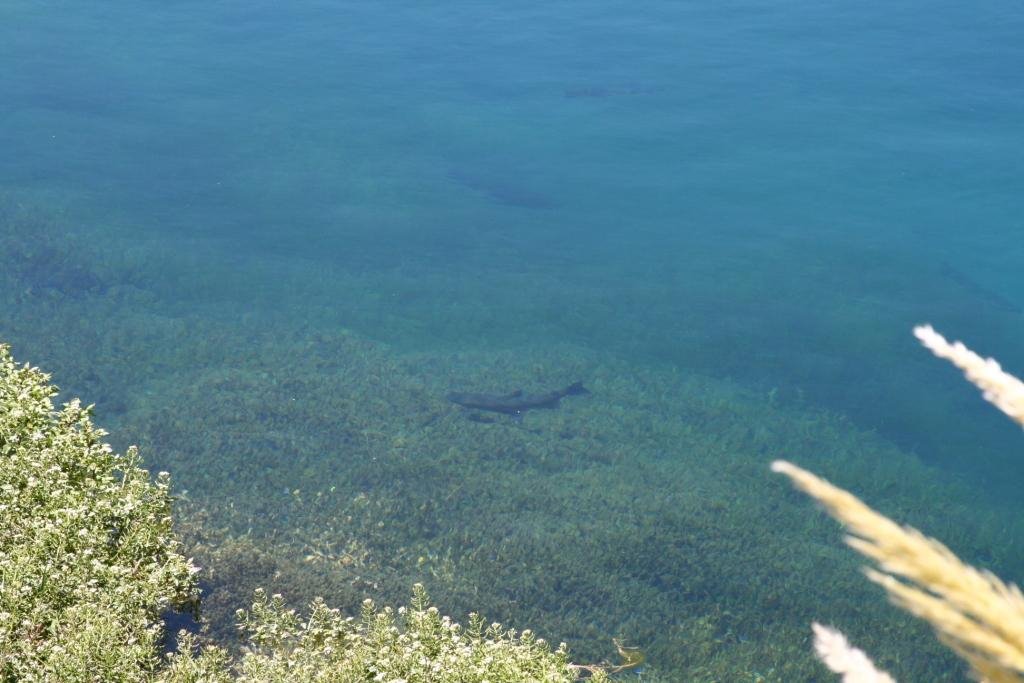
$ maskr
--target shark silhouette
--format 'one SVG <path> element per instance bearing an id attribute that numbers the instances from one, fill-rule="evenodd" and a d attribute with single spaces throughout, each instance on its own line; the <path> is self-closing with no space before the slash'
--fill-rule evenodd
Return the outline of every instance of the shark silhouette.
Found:
<path id="1" fill-rule="evenodd" d="M 503 395 L 480 393 L 463 393 L 457 392 L 449 393 L 446 398 L 450 401 L 467 408 L 495 412 L 512 415 L 518 415 L 528 410 L 541 408 L 550 409 L 556 408 L 563 397 L 574 395 L 583 395 L 591 393 L 580 382 L 576 382 L 562 389 L 540 394 L 526 394 L 521 389 L 508 394 Z"/>

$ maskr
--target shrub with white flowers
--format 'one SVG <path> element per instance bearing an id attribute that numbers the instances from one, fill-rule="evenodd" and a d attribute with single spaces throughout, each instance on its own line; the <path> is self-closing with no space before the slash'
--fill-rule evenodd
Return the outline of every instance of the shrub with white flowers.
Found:
<path id="1" fill-rule="evenodd" d="M 142 468 L 135 448 L 120 456 L 101 440 L 105 433 L 92 425 L 88 408 L 74 400 L 55 412 L 51 400 L 57 391 L 39 369 L 16 365 L 7 346 L 0 345 L 0 612 L 0 680 L 134 680 L 159 665 L 160 613 L 170 607 L 187 608 L 196 601 L 195 568 L 181 555 L 171 527 L 169 477 L 163 472 L 153 481 Z"/>

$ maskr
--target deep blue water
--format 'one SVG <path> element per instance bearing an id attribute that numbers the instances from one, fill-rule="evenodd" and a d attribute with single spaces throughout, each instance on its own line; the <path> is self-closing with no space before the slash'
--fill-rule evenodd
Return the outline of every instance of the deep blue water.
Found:
<path id="1" fill-rule="evenodd" d="M 569 343 L 650 365 L 722 377 L 847 416 L 859 427 L 876 431 L 954 480 L 963 480 L 1013 507 L 1024 479 L 1018 430 L 984 404 L 956 374 L 915 346 L 910 326 L 927 321 L 1018 371 L 1024 370 L 1024 248 L 1019 160 L 1024 156 L 1024 10 L 1010 2 L 614 2 L 207 2 L 70 4 L 11 0 L 0 6 L 0 190 L 17 201 L 54 206 L 84 235 L 95 234 L 115 253 L 146 250 L 176 263 L 173 277 L 152 273 L 163 311 L 262 318 L 298 329 L 348 329 L 406 351 L 512 349 Z M 18 339 L 34 363 L 30 331 Z"/>
<path id="2" fill-rule="evenodd" d="M 120 227 L 124 239 L 192 240 L 190 248 L 237 269 L 267 261 L 384 271 L 398 269 L 430 304 L 402 312 L 422 319 L 411 334 L 360 326 L 365 334 L 416 346 L 444 336 L 453 345 L 474 345 L 486 331 L 505 339 L 542 334 L 777 385 L 793 378 L 819 386 L 814 397 L 852 415 L 871 410 L 846 384 L 867 363 L 903 362 L 861 340 L 879 334 L 904 341 L 899 351 L 914 357 L 908 326 L 930 320 L 1019 368 L 1020 244 L 1016 162 L 1022 145 L 1020 14 L 1011 3 L 958 4 L 728 3 L 521 3 L 501 9 L 479 4 L 357 3 L 106 4 L 93 8 L 15 2 L 4 9 L 0 171 L 6 187 L 29 193 L 62 192 L 77 218 Z M 454 292 L 510 314 L 480 320 L 449 307 Z M 897 392 L 891 387 L 870 398 L 884 407 L 863 420 L 881 425 Z M 240 307 L 279 307 L 286 291 L 267 300 L 243 295 Z M 830 368 L 808 368 L 805 353 L 832 356 Z M 558 320 L 570 306 L 586 320 Z M 416 284 L 425 269 L 437 275 L 431 284 Z M 898 392 L 911 401 L 916 386 L 901 386 Z M 317 290 L 331 299 L 329 281 Z"/>

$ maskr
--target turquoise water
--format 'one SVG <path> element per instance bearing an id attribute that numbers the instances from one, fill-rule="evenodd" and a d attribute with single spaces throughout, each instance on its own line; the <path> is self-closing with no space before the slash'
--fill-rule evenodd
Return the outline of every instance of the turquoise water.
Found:
<path id="1" fill-rule="evenodd" d="M 52 371 L 58 384 L 92 402 L 118 444 L 142 441 L 202 509 L 213 488 L 196 472 L 280 471 L 254 488 L 230 489 L 248 521 L 271 539 L 298 524 L 291 493 L 338 469 L 349 447 L 369 459 L 403 451 L 391 481 L 421 477 L 400 464 L 430 461 L 437 477 L 494 476 L 455 459 L 458 475 L 440 457 L 472 443 L 515 444 L 513 461 L 529 469 L 536 453 L 562 454 L 548 481 L 587 470 L 586 454 L 607 447 L 605 465 L 622 471 L 674 457 L 678 435 L 645 441 L 628 430 L 645 410 L 665 424 L 689 419 L 671 409 L 676 394 L 658 384 L 694 376 L 741 393 L 734 414 L 756 413 L 783 436 L 793 434 L 794 415 L 825 414 L 924 472 L 919 487 L 961 487 L 965 530 L 986 525 L 999 547 L 961 549 L 1011 579 L 1024 563 L 1008 526 L 1019 511 L 1020 433 L 947 368 L 916 347 L 909 328 L 925 321 L 1020 373 L 1024 368 L 1018 160 L 1024 150 L 1023 11 L 1011 2 L 849 4 L 830 2 L 601 2 L 439 3 L 106 3 L 96 6 L 11 1 L 0 7 L 0 193 L 13 214 L 43 215 L 45 253 L 26 246 L 36 228 L 10 228 L 0 338 L 14 344 L 16 356 Z M 669 632 L 676 617 L 654 615 L 636 629 L 606 601 L 564 583 L 555 593 L 578 614 L 594 611 L 590 630 L 559 623 L 560 606 L 513 601 L 499 617 L 522 624 L 549 619 L 566 630 L 551 635 L 595 659 L 605 636 Z M 593 394 L 546 413 L 467 435 L 464 416 L 442 400 L 449 390 L 546 390 L 581 378 Z M 161 399 L 178 412 L 239 404 L 237 439 L 224 438 L 217 460 L 188 440 L 209 442 L 218 426 L 158 428 Z M 891 488 L 876 492 L 838 465 L 829 475 L 906 518 L 930 514 Z M 745 466 L 765 468 L 774 457 L 829 459 L 829 442 L 795 453 L 739 441 Z M 390 559 L 380 591 L 402 591 L 424 566 L 418 553 Z M 449 611 L 507 604 L 484 589 L 462 593 L 438 577 Z M 663 587 L 685 582 L 683 569 L 660 568 L 650 584 L 660 600 L 692 599 Z M 452 513 L 409 533 L 402 546 L 429 541 L 464 519 Z M 239 390 L 297 404 L 273 418 L 237 396 Z M 372 473 L 341 467 L 354 491 L 387 489 Z M 721 625 L 715 638 L 726 653 L 758 638 Z M 363 423 L 335 434 L 337 402 L 342 395 Z M 610 594 L 633 574 L 628 554 L 609 564 Z M 651 532 L 651 548 L 678 541 L 682 522 Z M 247 528 L 211 502 L 212 527 Z M 340 361 L 356 338 L 366 357 Z M 543 564 L 524 570 L 549 577 L 563 570 Z M 607 438 L 570 445 L 614 423 Z M 614 457 L 643 441 L 632 464 Z M 436 418 L 451 421 L 453 432 L 432 433 Z M 714 441 L 714 420 L 692 427 Z M 659 516 L 658 493 L 643 508 Z M 683 669 L 662 659 L 670 678 Z"/>

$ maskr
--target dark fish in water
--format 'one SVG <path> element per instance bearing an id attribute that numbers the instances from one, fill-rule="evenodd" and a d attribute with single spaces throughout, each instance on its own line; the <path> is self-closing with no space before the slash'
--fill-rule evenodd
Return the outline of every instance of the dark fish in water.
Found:
<path id="1" fill-rule="evenodd" d="M 957 284 L 969 294 L 979 300 L 987 303 L 997 309 L 1005 312 L 1018 314 L 1022 312 L 1020 306 L 1011 301 L 1001 294 L 982 285 L 963 272 L 957 269 L 948 262 L 943 262 L 940 267 L 940 275 Z"/>
<path id="2" fill-rule="evenodd" d="M 604 98 L 627 95 L 646 95 L 655 94 L 661 91 L 660 87 L 631 84 L 622 86 L 587 86 L 566 88 L 563 91 L 564 96 L 568 98 Z"/>
<path id="3" fill-rule="evenodd" d="M 563 397 L 573 395 L 582 395 L 590 393 L 581 382 L 577 382 L 563 389 L 541 394 L 525 394 L 520 390 L 504 395 L 500 395 L 481 393 L 466 393 L 454 392 L 447 395 L 447 400 L 467 408 L 496 412 L 512 415 L 518 415 L 527 410 L 541 408 L 554 409 Z"/>
<path id="4" fill-rule="evenodd" d="M 492 201 L 505 205 L 529 209 L 542 210 L 555 208 L 555 203 L 550 197 L 534 191 L 527 186 L 500 176 L 484 172 L 472 172 L 463 168 L 453 168 L 447 173 L 448 178 L 470 189 L 483 195 Z"/>

